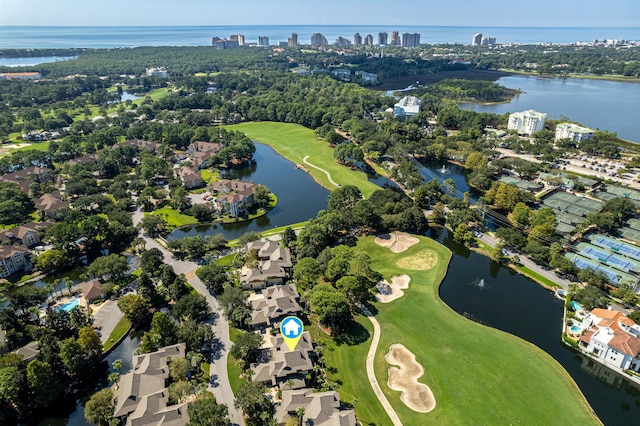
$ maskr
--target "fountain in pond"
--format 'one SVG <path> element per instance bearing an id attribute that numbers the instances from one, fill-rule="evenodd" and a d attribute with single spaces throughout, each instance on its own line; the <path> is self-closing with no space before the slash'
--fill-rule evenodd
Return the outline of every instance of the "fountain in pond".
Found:
<path id="1" fill-rule="evenodd" d="M 473 282 L 472 285 L 477 286 L 477 287 L 482 289 L 486 287 L 486 284 L 484 279 L 478 279 Z"/>
<path id="2" fill-rule="evenodd" d="M 441 169 L 439 169 L 439 173 L 444 174 L 450 174 L 450 170 L 447 169 L 445 165 L 444 166 L 443 164 Z"/>

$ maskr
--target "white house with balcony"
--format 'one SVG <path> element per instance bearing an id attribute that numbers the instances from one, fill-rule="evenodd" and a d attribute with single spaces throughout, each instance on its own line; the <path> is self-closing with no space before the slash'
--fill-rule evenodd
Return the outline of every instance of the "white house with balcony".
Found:
<path id="1" fill-rule="evenodd" d="M 584 351 L 598 358 L 603 364 L 626 370 L 640 371 L 640 338 L 640 327 L 622 313 L 618 311 L 596 308 L 586 315 L 579 327 L 586 331 L 580 338 L 579 346 Z"/>
<path id="2" fill-rule="evenodd" d="M 532 110 L 527 110 L 529 111 L 517 112 L 510 114 L 508 122 L 508 130 L 516 130 L 518 134 L 529 136 L 539 131 L 543 130 L 547 116 L 547 114 L 542 113 Z"/>

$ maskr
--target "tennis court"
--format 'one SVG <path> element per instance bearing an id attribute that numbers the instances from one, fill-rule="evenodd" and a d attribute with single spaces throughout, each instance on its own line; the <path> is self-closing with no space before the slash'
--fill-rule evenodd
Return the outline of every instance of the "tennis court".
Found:
<path id="1" fill-rule="evenodd" d="M 640 230 L 633 228 L 627 227 L 623 227 L 618 229 L 618 231 L 622 236 L 624 238 L 640 244 Z"/>
<path id="2" fill-rule="evenodd" d="M 638 231 L 640 231 L 640 220 L 638 219 L 632 218 L 628 220 L 627 221 L 627 226 L 632 229 L 634 229 Z"/>
<path id="3" fill-rule="evenodd" d="M 595 245 L 601 247 L 611 250 L 614 252 L 622 254 L 635 260 L 640 260 L 640 248 L 631 245 L 620 241 L 615 240 L 599 234 L 596 234 L 589 236 L 590 242 Z"/>
<path id="4" fill-rule="evenodd" d="M 568 253 L 564 255 L 579 269 L 586 269 L 590 268 L 603 273 L 609 280 L 612 284 L 628 284 L 632 285 L 637 281 L 634 277 L 628 274 L 602 265 L 595 261 L 573 253 Z"/>
<path id="5" fill-rule="evenodd" d="M 614 268 L 627 272 L 632 271 L 636 272 L 640 270 L 640 263 L 634 261 L 623 256 L 614 254 L 607 250 L 584 242 L 580 242 L 575 247 L 581 255 L 598 261 Z"/>

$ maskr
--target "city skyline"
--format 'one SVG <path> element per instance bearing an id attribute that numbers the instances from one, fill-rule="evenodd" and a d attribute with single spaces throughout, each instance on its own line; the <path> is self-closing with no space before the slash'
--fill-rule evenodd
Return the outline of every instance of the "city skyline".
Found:
<path id="1" fill-rule="evenodd" d="M 254 25 L 367 25 L 488 26 L 511 27 L 516 26 L 551 27 L 637 27 L 640 14 L 640 2 L 633 0 L 615 0 L 607 3 L 605 8 L 600 0 L 583 0 L 578 6 L 574 0 L 539 0 L 536 8 L 514 20 L 512 11 L 513 3 L 507 0 L 495 0 L 490 7 L 479 7 L 474 0 L 459 0 L 445 3 L 410 1 L 407 8 L 390 8 L 388 2 L 380 0 L 372 0 L 365 9 L 357 4 L 349 4 L 336 0 L 325 0 L 324 7 L 309 14 L 293 0 L 275 0 L 267 3 L 255 0 L 245 0 L 242 5 L 194 0 L 184 0 L 179 6 L 183 13 L 177 13 L 175 2 L 167 0 L 143 0 L 136 2 L 113 0 L 107 4 L 80 0 L 32 0 L 28 2 L 4 2 L 0 25 L 105 26 L 115 26 Z M 580 13 L 580 25 L 567 25 L 567 16 Z"/>

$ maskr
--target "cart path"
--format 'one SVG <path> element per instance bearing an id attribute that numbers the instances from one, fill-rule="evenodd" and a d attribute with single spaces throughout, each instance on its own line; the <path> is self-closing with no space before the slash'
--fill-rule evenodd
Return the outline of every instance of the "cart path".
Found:
<path id="1" fill-rule="evenodd" d="M 368 354 L 367 353 L 366 366 L 367 376 L 376 396 L 390 418 L 394 426 L 402 426 L 402 423 L 397 414 L 382 391 L 374 373 L 374 360 L 380 338 L 380 327 L 378 322 L 371 312 L 362 304 L 358 304 L 358 305 L 365 315 L 373 324 L 374 330 L 372 341 Z"/>
<path id="2" fill-rule="evenodd" d="M 303 158 L 303 162 L 309 166 L 318 170 L 326 174 L 327 177 L 330 183 L 337 187 L 340 187 L 340 184 L 336 183 L 332 178 L 330 173 L 324 169 L 308 162 L 307 159 L 311 156 L 306 156 Z"/>

